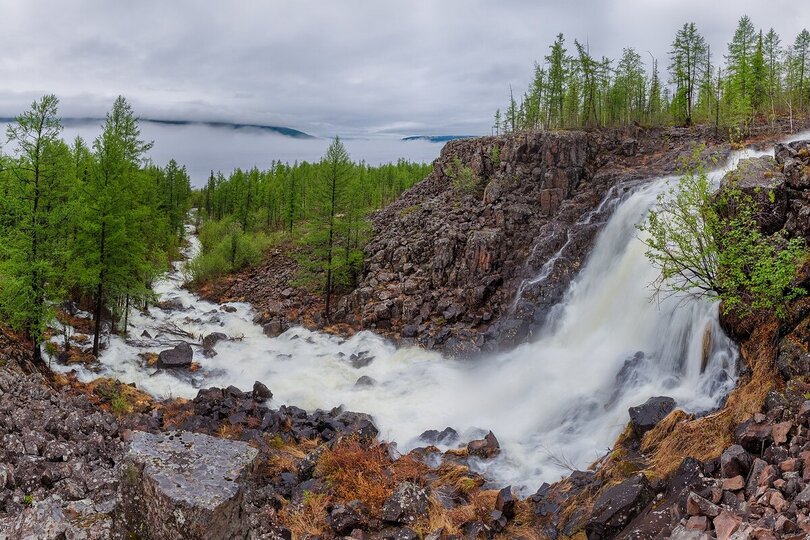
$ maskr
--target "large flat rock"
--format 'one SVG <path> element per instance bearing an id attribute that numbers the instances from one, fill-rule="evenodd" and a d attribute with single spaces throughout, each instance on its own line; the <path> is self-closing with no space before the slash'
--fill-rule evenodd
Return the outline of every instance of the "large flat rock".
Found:
<path id="1" fill-rule="evenodd" d="M 254 470 L 258 451 L 245 443 L 188 432 L 156 434 L 135 431 L 130 440 L 130 447 L 123 466 L 120 487 L 122 504 L 119 514 L 119 526 L 127 533 L 154 540 L 184 538 L 195 539 L 240 538 L 248 534 L 242 517 L 243 483 Z"/>

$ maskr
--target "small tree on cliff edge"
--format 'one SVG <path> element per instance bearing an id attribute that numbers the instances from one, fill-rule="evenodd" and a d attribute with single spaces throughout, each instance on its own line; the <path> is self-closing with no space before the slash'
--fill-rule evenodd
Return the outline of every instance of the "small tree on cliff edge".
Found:
<path id="1" fill-rule="evenodd" d="M 656 208 L 650 211 L 646 221 L 638 227 L 642 234 L 641 239 L 647 246 L 646 256 L 661 273 L 654 284 L 656 296 L 682 294 L 722 301 L 724 311 L 747 315 L 751 310 L 764 309 L 771 310 L 781 317 L 785 315 L 786 304 L 805 292 L 791 285 L 800 266 L 807 256 L 804 244 L 800 239 L 787 240 L 778 232 L 771 236 L 762 233 L 756 219 L 756 202 L 732 185 L 715 194 L 704 167 L 698 160 L 701 151 L 697 148 L 690 165 L 677 185 L 659 196 Z"/>

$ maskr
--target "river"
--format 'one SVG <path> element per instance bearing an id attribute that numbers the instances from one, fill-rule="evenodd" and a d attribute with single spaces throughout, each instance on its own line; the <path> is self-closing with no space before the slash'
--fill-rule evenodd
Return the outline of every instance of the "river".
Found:
<path id="1" fill-rule="evenodd" d="M 569 466 L 583 468 L 606 452 L 628 421 L 628 407 L 640 404 L 652 396 L 669 395 L 686 411 L 701 413 L 716 408 L 736 383 L 738 354 L 734 345 L 718 326 L 718 304 L 679 296 L 652 302 L 650 287 L 657 274 L 646 258 L 636 226 L 676 178 L 658 178 L 630 190 L 610 190 L 615 210 L 599 235 L 583 269 L 534 341 L 507 352 L 473 362 L 455 361 L 418 348 L 399 348 L 370 332 L 362 332 L 347 340 L 295 327 L 276 338 L 267 338 L 253 321 L 254 313 L 248 304 L 229 303 L 232 313 L 185 290 L 182 261 L 154 285 L 161 300 L 178 299 L 184 309 L 167 312 L 156 307 L 130 316 L 130 341 L 114 335 L 95 369 L 78 368 L 79 379 L 89 380 L 102 374 L 132 383 L 158 397 L 194 397 L 200 387 L 234 385 L 248 390 L 257 379 L 273 390 L 272 405 L 293 404 L 309 409 L 344 406 L 348 409 L 372 414 L 383 438 L 397 442 L 402 452 L 419 445 L 418 437 L 424 430 L 454 427 L 465 441 L 491 429 L 499 439 L 503 450 L 499 458 L 475 466 L 495 481 L 534 490 L 543 482 L 559 479 Z M 197 372 L 159 370 L 147 367 L 138 353 L 161 351 L 185 339 L 177 332 L 194 336 L 195 360 L 202 368 Z M 234 339 L 218 343 L 215 358 L 204 357 L 198 339 L 212 332 L 222 332 Z M 709 175 L 716 182 L 741 159 L 765 153 L 743 151 L 734 153 L 726 164 Z M 189 225 L 189 244 L 183 255 L 192 259 L 201 248 Z M 366 367 L 354 368 L 350 357 L 364 353 L 374 359 Z M 372 386 L 356 386 L 357 378 L 365 375 L 377 382 Z M 69 366 L 54 366 L 59 371 L 71 370 Z"/>

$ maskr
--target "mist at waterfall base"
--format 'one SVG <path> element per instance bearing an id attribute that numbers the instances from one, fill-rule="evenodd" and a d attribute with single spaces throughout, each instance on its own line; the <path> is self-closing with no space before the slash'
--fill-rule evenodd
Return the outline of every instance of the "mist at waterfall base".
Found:
<path id="1" fill-rule="evenodd" d="M 317 138 L 294 138 L 250 127 L 237 128 L 199 124 L 177 125 L 141 122 L 140 127 L 143 140 L 156 142 L 147 155 L 158 165 L 163 167 L 171 158 L 186 166 L 194 186 L 199 187 L 205 185 L 211 171 L 220 171 L 227 175 L 236 168 L 249 169 L 255 166 L 261 169 L 268 169 L 275 160 L 291 163 L 304 161 L 315 162 L 321 159 L 331 141 L 329 137 Z M 420 139 L 404 141 L 401 136 L 383 135 L 372 137 L 350 137 L 342 138 L 353 161 L 365 161 L 369 166 L 395 162 L 401 158 L 416 162 L 430 163 L 439 156 L 443 144 Z M 62 134 L 64 140 L 70 143 L 79 135 L 89 144 L 101 133 L 100 121 L 68 122 Z M 0 148 L 5 140 L 6 124 L 0 122 Z M 4 148 L 7 153 L 12 148 Z"/>
<path id="2" fill-rule="evenodd" d="M 569 467 L 584 468 L 605 453 L 628 421 L 628 409 L 658 395 L 672 396 L 680 408 L 698 413 L 715 409 L 735 384 L 737 351 L 718 325 L 718 304 L 685 297 L 671 297 L 654 303 L 650 286 L 657 274 L 645 256 L 636 226 L 676 178 L 663 178 L 630 190 L 610 190 L 620 200 L 595 242 L 585 266 L 534 341 L 507 352 L 474 362 L 445 359 L 440 354 L 415 348 L 398 348 L 370 332 L 364 331 L 347 340 L 295 327 L 277 338 L 267 338 L 252 320 L 255 314 L 247 304 L 230 304 L 237 310 L 231 314 L 183 289 L 182 263 L 155 285 L 161 299 L 180 299 L 185 310 L 169 312 L 152 307 L 146 314 L 132 312 L 129 342 L 113 335 L 95 370 L 78 369 L 82 381 L 103 375 L 134 383 L 158 397 L 194 397 L 199 387 L 232 385 L 249 390 L 255 380 L 263 381 L 275 393 L 271 405 L 291 404 L 309 409 L 338 407 L 372 414 L 383 439 L 395 441 L 402 453 L 421 444 L 417 437 L 425 430 L 453 427 L 467 440 L 492 430 L 501 442 L 502 454 L 494 460 L 475 462 L 476 468 L 501 485 L 512 484 L 527 494 L 543 482 L 559 479 Z M 193 360 L 202 366 L 198 372 L 156 370 L 147 366 L 137 353 L 162 351 L 183 339 L 172 334 L 172 324 L 198 337 L 217 331 L 238 339 L 218 343 L 216 357 L 206 358 L 196 346 Z M 716 183 L 741 158 L 764 154 L 747 151 L 735 153 L 725 167 L 710 174 Z M 366 351 L 375 360 L 358 370 L 350 361 L 351 355 Z M 192 236 L 185 255 L 192 257 L 199 251 L 199 242 Z M 363 374 L 377 381 L 373 386 L 355 386 Z M 706 346 L 709 360 L 700 372 Z M 145 329 L 155 339 L 139 338 Z M 72 366 L 54 366 L 68 372 Z"/>

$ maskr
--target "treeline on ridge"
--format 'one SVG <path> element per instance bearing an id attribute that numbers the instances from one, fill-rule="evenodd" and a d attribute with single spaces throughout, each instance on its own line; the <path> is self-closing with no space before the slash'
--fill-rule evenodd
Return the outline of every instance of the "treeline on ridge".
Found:
<path id="1" fill-rule="evenodd" d="M 631 47 L 625 48 L 618 62 L 606 57 L 597 58 L 590 53 L 589 47 L 576 40 L 571 54 L 562 33 L 558 34 L 543 62 L 535 63 L 533 82 L 522 95 L 516 98 L 510 88 L 510 99 L 503 112 L 499 108 L 495 113 L 493 132 L 499 133 L 531 129 L 589 128 L 634 125 L 690 125 L 694 123 L 711 124 L 735 137 L 745 136 L 756 122 L 771 122 L 780 117 L 794 118 L 807 113 L 810 103 L 810 34 L 805 28 L 785 47 L 778 33 L 772 28 L 765 32 L 757 30 L 748 16 L 742 16 L 724 55 L 724 63 L 717 62 L 718 50 L 713 52 L 694 22 L 686 23 L 676 32 L 669 53 L 666 81 L 662 80 L 658 60 L 653 57 L 647 66 L 640 53 Z"/>
<path id="2" fill-rule="evenodd" d="M 29 338 L 35 360 L 41 360 L 42 341 L 60 306 L 72 301 L 92 311 L 95 330 L 92 353 L 97 356 L 103 320 L 109 320 L 113 331 L 123 321 L 123 329 L 131 306 L 143 306 L 153 297 L 151 282 L 167 269 L 169 259 L 178 256 L 192 194 L 188 173 L 173 160 L 164 169 L 148 161 L 145 156 L 153 143 L 142 141 L 136 117 L 126 99 L 118 96 L 91 146 L 78 136 L 70 145 L 62 139 L 63 126 L 58 114 L 58 98 L 46 94 L 7 127 L 5 153 L 0 153 L 0 319 Z"/>

